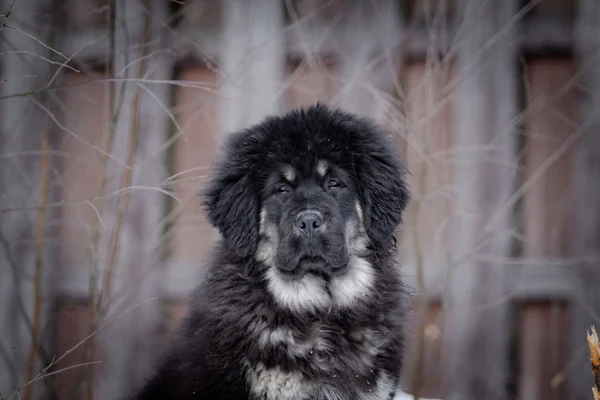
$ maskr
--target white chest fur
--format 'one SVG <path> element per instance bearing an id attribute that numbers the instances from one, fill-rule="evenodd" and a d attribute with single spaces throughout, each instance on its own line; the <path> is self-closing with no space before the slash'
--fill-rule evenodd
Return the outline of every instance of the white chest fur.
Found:
<path id="1" fill-rule="evenodd" d="M 266 368 L 263 364 L 259 364 L 252 369 L 247 363 L 247 375 L 251 393 L 256 400 L 351 400 L 351 395 L 328 385 L 319 385 L 304 378 L 300 372 L 287 372 L 283 371 L 279 368 Z M 395 385 L 393 381 L 390 377 L 382 375 L 370 391 L 360 393 L 358 398 L 361 400 L 388 400 L 390 395 L 395 390 Z M 347 386 L 352 386 L 350 381 Z"/>
<path id="2" fill-rule="evenodd" d="M 286 400 L 305 400 L 312 399 L 315 392 L 315 387 L 309 382 L 305 380 L 299 372 L 287 372 L 283 371 L 279 368 L 272 368 L 268 369 L 264 365 L 260 363 L 253 368 L 248 365 L 248 379 L 252 395 L 257 399 L 264 400 L 273 400 L 277 399 Z"/>
<path id="3" fill-rule="evenodd" d="M 386 348 L 390 338 L 382 332 L 366 327 L 359 328 L 348 333 L 344 338 L 324 325 L 316 324 L 310 328 L 306 327 L 302 335 L 286 326 L 271 327 L 263 320 L 256 320 L 249 328 L 248 335 L 257 338 L 258 351 L 263 354 L 269 354 L 296 362 L 311 362 L 314 369 L 319 370 L 325 381 L 307 378 L 300 369 L 284 370 L 278 367 L 269 367 L 260 362 L 246 362 L 245 366 L 247 381 L 254 399 L 265 400 L 357 400 L 388 400 L 395 387 L 395 380 L 385 375 L 378 375 L 376 380 L 365 377 L 363 373 L 373 372 L 375 358 Z M 328 378 L 336 382 L 336 370 L 348 372 L 356 367 L 356 382 L 343 382 L 340 386 L 327 384 Z M 342 344 L 340 349 L 340 340 L 350 339 L 354 346 L 346 346 Z"/>

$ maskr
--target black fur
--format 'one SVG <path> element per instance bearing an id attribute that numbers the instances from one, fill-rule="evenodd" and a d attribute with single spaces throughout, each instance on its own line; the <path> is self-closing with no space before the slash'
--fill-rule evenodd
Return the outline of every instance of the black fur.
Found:
<path id="1" fill-rule="evenodd" d="M 405 313 L 405 293 L 395 259 L 395 233 L 409 197 L 402 176 L 402 167 L 395 153 L 393 142 L 371 121 L 318 104 L 305 110 L 297 110 L 281 117 L 270 117 L 262 123 L 227 137 L 223 156 L 203 197 L 209 221 L 222 233 L 224 239 L 213 249 L 206 281 L 193 293 L 190 313 L 172 343 L 169 353 L 146 384 L 133 398 L 140 400 L 167 399 L 251 399 L 245 368 L 261 366 L 300 374 L 304 380 L 320 387 L 330 387 L 342 400 L 360 399 L 371 391 L 384 374 L 397 382 L 402 364 L 403 334 L 402 329 Z M 326 219 L 335 230 L 357 216 L 348 206 L 358 199 L 364 215 L 364 227 L 370 243 L 363 256 L 372 266 L 374 272 L 373 287 L 350 307 L 332 307 L 310 311 L 291 310 L 281 306 L 267 289 L 265 274 L 272 266 L 254 257 L 264 236 L 260 232 L 260 212 L 265 206 L 272 223 L 280 227 L 280 239 L 288 235 L 287 218 L 302 207 L 296 203 L 270 200 L 276 172 L 285 164 L 292 165 L 301 177 L 312 177 L 297 195 L 304 199 L 321 184 L 314 176 L 319 160 L 328 160 L 345 182 L 346 194 L 316 194 L 313 199 L 328 211 Z M 265 329 L 286 328 L 298 343 L 312 343 L 306 354 L 293 353 L 287 344 L 259 343 Z M 325 250 L 343 242 L 335 241 L 313 246 L 331 263 L 346 259 L 341 254 L 329 256 Z M 328 392 L 317 392 L 318 400 L 325 400 Z M 303 241 L 298 254 L 311 246 Z M 288 256 L 274 263 L 300 259 Z M 287 253 L 292 243 L 291 239 L 284 244 Z M 339 212 L 330 205 L 337 204 Z M 393 389 L 385 395 L 393 396 Z"/>

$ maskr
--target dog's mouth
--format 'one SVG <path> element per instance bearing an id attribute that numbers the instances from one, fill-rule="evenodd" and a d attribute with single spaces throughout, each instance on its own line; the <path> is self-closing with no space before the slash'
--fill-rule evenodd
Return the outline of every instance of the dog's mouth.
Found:
<path id="1" fill-rule="evenodd" d="M 298 265 L 326 265 L 327 263 L 325 259 L 321 256 L 317 255 L 304 255 L 299 258 Z"/>
<path id="2" fill-rule="evenodd" d="M 300 278 L 303 276 L 308 274 L 320 277 L 328 281 L 335 276 L 343 275 L 346 271 L 348 267 L 348 263 L 344 263 L 340 265 L 334 265 L 323 257 L 321 256 L 310 255 L 300 256 L 296 265 L 293 269 L 279 269 L 283 274 L 291 278 Z"/>

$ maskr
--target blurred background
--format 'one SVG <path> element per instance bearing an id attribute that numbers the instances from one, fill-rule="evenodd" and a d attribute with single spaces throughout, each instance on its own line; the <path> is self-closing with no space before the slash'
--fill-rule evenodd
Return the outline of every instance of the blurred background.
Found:
<path id="1" fill-rule="evenodd" d="M 198 196 L 224 135 L 273 114 L 321 100 L 379 120 L 395 135 L 398 150 L 408 166 L 412 200 L 401 231 L 401 260 L 414 307 L 404 370 L 404 389 L 415 396 L 461 399 L 591 400 L 592 377 L 585 332 L 600 321 L 600 1 L 591 0 L 0 0 L 0 399 L 114 399 L 142 381 L 186 311 L 189 291 L 201 280 L 205 256 L 218 235 L 206 222 Z"/>

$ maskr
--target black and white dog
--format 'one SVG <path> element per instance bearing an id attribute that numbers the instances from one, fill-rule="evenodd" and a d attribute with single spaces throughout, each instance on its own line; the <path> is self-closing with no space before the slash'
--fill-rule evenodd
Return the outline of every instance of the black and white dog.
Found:
<path id="1" fill-rule="evenodd" d="M 404 341 L 403 326 L 406 313 L 406 294 L 395 258 L 395 235 L 408 199 L 402 168 L 392 140 L 372 121 L 318 104 L 307 109 L 294 111 L 280 117 L 270 117 L 260 124 L 229 136 L 221 159 L 204 196 L 208 219 L 224 236 L 210 260 L 207 280 L 193 293 L 190 313 L 154 375 L 133 398 L 140 400 L 169 399 L 359 400 L 392 399 L 398 390 Z"/>

